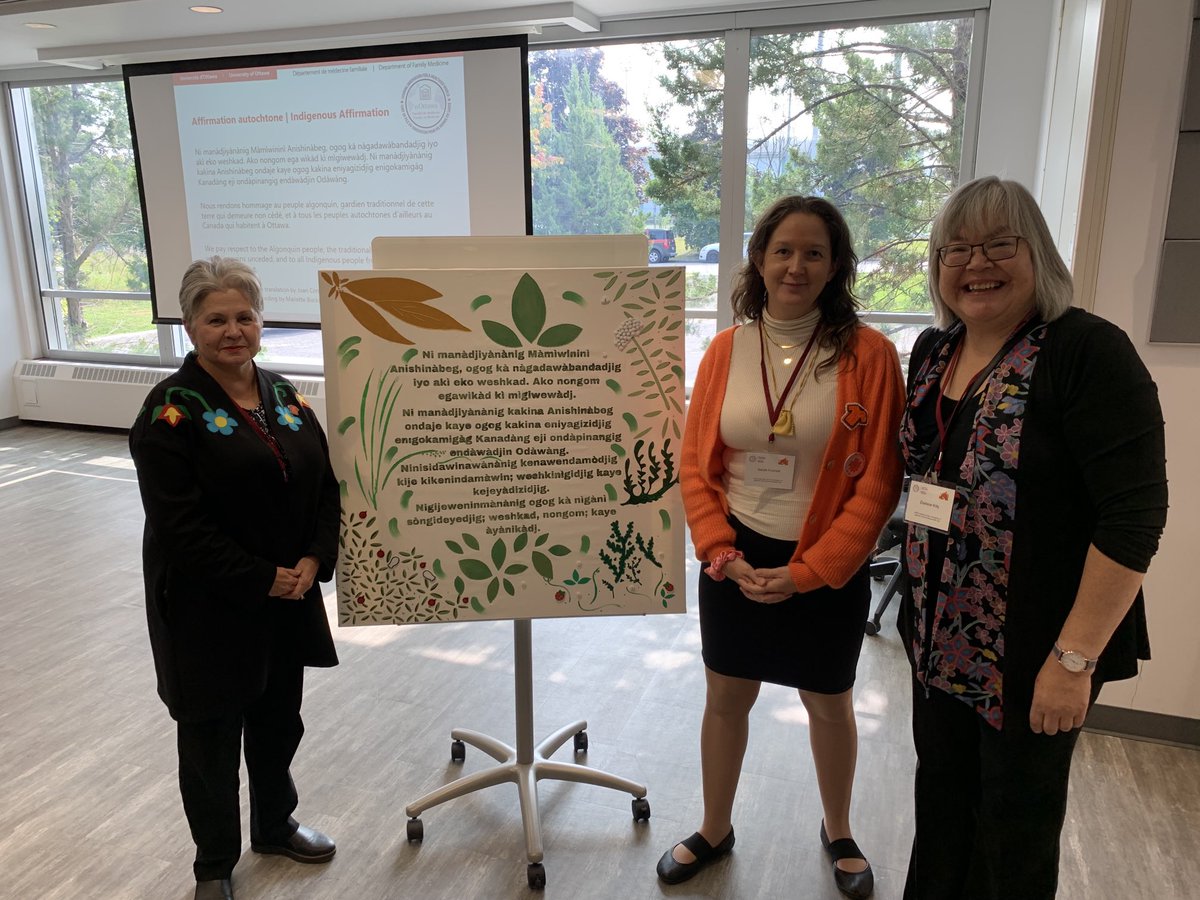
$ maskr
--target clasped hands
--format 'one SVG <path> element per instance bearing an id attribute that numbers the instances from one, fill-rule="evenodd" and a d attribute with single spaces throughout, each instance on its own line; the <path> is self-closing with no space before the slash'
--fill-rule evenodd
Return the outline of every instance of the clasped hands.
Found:
<path id="1" fill-rule="evenodd" d="M 294 568 L 277 567 L 275 579 L 268 596 L 294 600 L 301 599 L 311 587 L 316 578 L 319 565 L 317 559 L 311 556 L 306 556 L 299 561 Z"/>
<path id="2" fill-rule="evenodd" d="M 721 571 L 738 585 L 744 596 L 755 602 L 764 603 L 777 603 L 783 601 L 798 591 L 789 570 L 786 566 L 774 568 L 755 568 L 742 559 L 733 559 L 726 563 Z"/>

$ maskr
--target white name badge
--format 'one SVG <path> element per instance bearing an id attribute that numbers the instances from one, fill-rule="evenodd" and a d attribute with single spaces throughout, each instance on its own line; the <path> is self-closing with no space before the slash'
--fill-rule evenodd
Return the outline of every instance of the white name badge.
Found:
<path id="1" fill-rule="evenodd" d="M 746 481 L 750 486 L 769 488 L 789 489 L 793 487 L 797 456 L 791 455 L 751 452 L 746 454 Z"/>
<path id="2" fill-rule="evenodd" d="M 925 526 L 942 533 L 948 533 L 956 494 L 954 486 L 943 483 L 920 481 L 915 478 L 910 482 L 909 495 L 905 508 L 904 519 L 907 523 Z"/>

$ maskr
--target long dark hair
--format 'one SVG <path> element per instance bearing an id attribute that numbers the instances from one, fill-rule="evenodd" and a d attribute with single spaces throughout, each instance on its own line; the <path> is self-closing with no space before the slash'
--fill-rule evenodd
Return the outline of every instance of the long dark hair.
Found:
<path id="1" fill-rule="evenodd" d="M 853 292 L 858 262 L 848 225 L 836 206 L 822 197 L 793 195 L 780 198 L 759 218 L 747 246 L 747 259 L 735 277 L 731 294 L 732 307 L 736 317 L 746 321 L 759 321 L 767 304 L 767 289 L 756 262 L 761 263 L 773 234 L 783 220 L 795 213 L 813 214 L 825 223 L 829 235 L 834 272 L 832 277 L 816 300 L 824 330 L 820 340 L 821 346 L 836 351 L 820 368 L 835 366 L 848 353 L 852 336 L 859 323 L 857 311 L 862 305 Z"/>

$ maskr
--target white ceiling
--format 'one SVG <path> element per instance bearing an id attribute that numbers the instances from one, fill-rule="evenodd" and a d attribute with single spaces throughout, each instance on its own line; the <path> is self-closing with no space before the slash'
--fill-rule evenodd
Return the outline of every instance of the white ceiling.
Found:
<path id="1" fill-rule="evenodd" d="M 803 5 L 815 0 L 736 2 L 729 0 L 585 0 L 581 3 L 529 2 L 518 0 L 243 0 L 0 0 L 0 70 L 66 64 L 89 68 L 159 60 L 413 40 L 434 34 L 441 36 L 502 31 L 530 24 L 586 39 L 606 20 L 680 13 Z M 221 15 L 191 13 L 189 6 L 201 1 L 224 8 Z M 49 29 L 30 29 L 26 23 L 44 23 L 56 26 Z"/>

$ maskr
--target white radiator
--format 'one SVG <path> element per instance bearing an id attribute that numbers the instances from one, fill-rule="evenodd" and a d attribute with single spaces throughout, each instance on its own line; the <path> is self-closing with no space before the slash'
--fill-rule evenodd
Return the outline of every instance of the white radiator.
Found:
<path id="1" fill-rule="evenodd" d="M 16 364 L 15 377 L 20 418 L 24 420 L 120 428 L 129 428 L 151 387 L 172 373 L 170 369 L 47 360 L 21 360 Z M 291 379 L 312 406 L 324 426 L 325 420 L 324 377 L 300 377 Z"/>

